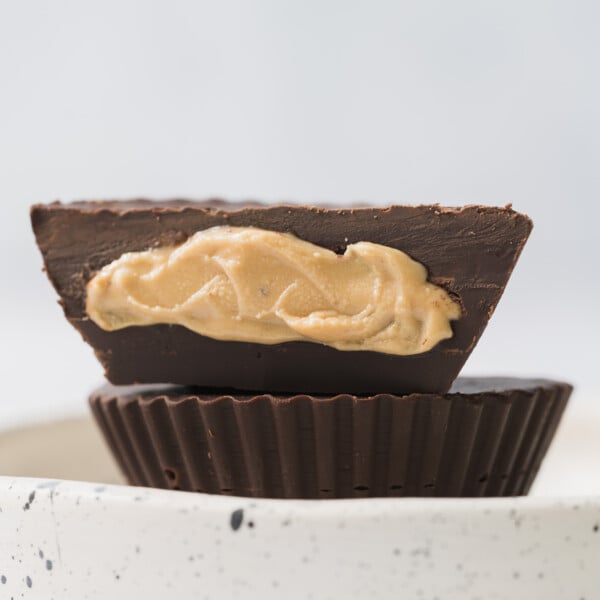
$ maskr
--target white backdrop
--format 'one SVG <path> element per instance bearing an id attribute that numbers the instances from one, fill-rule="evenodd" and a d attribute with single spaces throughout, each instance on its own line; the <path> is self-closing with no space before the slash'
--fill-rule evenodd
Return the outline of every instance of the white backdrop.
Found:
<path id="1" fill-rule="evenodd" d="M 413 202 L 512 204 L 535 219 L 535 231 L 493 320 L 466 367 L 467 372 L 547 375 L 572 380 L 581 388 L 596 388 L 597 337 L 600 332 L 597 232 L 600 220 L 600 36 L 600 4 L 593 0 L 555 2 L 399 1 L 133 1 L 129 0 L 0 2 L 0 144 L 1 258 L 0 365 L 4 388 L 0 405 L 1 424 L 85 410 L 84 395 L 103 377 L 91 351 L 65 322 L 47 281 L 29 227 L 27 209 L 32 202 L 145 195 L 153 197 L 218 195 L 235 199 L 390 203 Z"/>

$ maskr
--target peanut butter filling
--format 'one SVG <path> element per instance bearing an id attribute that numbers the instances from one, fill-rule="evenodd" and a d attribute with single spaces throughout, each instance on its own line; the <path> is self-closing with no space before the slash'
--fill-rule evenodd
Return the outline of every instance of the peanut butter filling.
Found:
<path id="1" fill-rule="evenodd" d="M 216 227 L 195 234 L 181 245 L 125 254 L 99 271 L 87 285 L 86 309 L 90 318 L 102 329 L 110 331 L 127 327 L 160 324 L 177 324 L 213 339 L 269 344 L 293 341 L 307 341 L 325 344 L 341 350 L 366 350 L 399 355 L 413 355 L 428 351 L 442 340 L 452 337 L 451 321 L 460 318 L 462 308 L 443 289 L 427 281 L 426 268 L 401 251 L 375 243 L 361 242 L 349 245 L 343 256 L 290 235 L 255 228 Z"/>

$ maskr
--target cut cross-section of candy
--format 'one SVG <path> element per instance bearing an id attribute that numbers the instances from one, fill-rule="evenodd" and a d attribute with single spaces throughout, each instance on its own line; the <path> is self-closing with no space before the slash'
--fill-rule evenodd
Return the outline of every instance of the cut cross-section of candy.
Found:
<path id="1" fill-rule="evenodd" d="M 167 383 L 272 392 L 341 393 L 378 393 L 446 392 L 475 346 L 499 300 L 532 226 L 529 218 L 510 209 L 479 206 L 445 208 L 438 205 L 345 208 L 284 205 L 236 204 L 219 201 L 137 201 L 35 205 L 31 211 L 32 223 L 49 277 L 60 297 L 67 318 L 94 349 L 112 384 Z M 340 293 L 335 298 L 335 285 L 322 277 L 326 270 L 316 257 L 310 266 L 320 273 L 318 283 L 313 274 L 296 282 L 278 262 L 279 276 L 269 279 L 268 268 L 263 272 L 268 282 L 283 283 L 297 295 L 284 297 L 286 305 L 277 315 L 296 333 L 301 332 L 306 339 L 260 343 L 260 329 L 252 341 L 242 335 L 204 335 L 176 321 L 142 323 L 112 330 L 99 326 L 86 310 L 90 283 L 97 275 L 132 252 L 149 261 L 153 250 L 182 247 L 194 236 L 211 228 L 285 233 L 292 239 L 340 254 L 375 247 L 400 251 L 427 276 L 421 283 L 457 310 L 448 310 L 433 345 L 422 334 L 431 324 L 430 312 L 421 299 L 387 312 L 381 324 L 361 317 L 382 314 L 370 299 L 385 296 L 360 286 L 340 286 Z M 239 286 L 237 299 L 253 290 L 242 271 L 225 268 L 224 272 L 234 284 L 211 288 L 210 293 L 230 294 Z M 402 345 L 390 343 L 388 335 L 413 335 L 428 350 L 421 352 L 390 353 L 385 349 Z M 383 280 L 388 304 L 392 277 L 387 264 L 384 277 L 373 278 L 374 286 Z M 360 348 L 359 326 L 366 329 L 378 343 Z M 164 280 L 177 286 L 176 272 Z M 303 264 L 290 259 L 290 270 Z M 150 311 L 157 295 L 148 296 Z M 236 264 L 253 264 L 238 257 Z M 318 332 L 319 322 L 330 330 Z M 428 294 L 415 294 L 413 298 L 424 299 Z"/>

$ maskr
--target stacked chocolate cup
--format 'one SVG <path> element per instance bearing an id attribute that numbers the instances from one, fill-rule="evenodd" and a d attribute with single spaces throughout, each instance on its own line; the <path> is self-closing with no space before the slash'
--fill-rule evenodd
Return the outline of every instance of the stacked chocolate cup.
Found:
<path id="1" fill-rule="evenodd" d="M 457 377 L 492 315 L 532 227 L 530 219 L 508 207 L 443 208 L 437 205 L 347 208 L 178 201 L 161 202 L 137 201 L 37 205 L 32 208 L 32 223 L 48 275 L 60 297 L 67 318 L 94 349 L 110 382 L 89 398 L 93 413 L 122 471 L 132 484 L 210 493 L 279 498 L 342 498 L 380 496 L 496 496 L 525 494 L 529 490 L 556 429 L 572 389 L 568 384 L 534 379 Z"/>

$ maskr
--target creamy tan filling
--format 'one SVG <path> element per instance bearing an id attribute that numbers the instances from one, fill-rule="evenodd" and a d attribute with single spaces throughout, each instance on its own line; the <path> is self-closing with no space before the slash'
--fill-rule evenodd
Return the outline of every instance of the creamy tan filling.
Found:
<path id="1" fill-rule="evenodd" d="M 197 233 L 181 245 L 127 253 L 103 268 L 88 282 L 86 309 L 90 318 L 102 329 L 111 331 L 126 327 L 159 324 L 177 324 L 214 339 L 269 344 L 301 340 L 322 343 L 341 350 L 368 350 L 399 355 L 411 355 L 426 352 L 442 340 L 453 336 L 450 321 L 461 317 L 461 307 L 441 288 L 427 281 L 426 269 L 400 250 L 368 242 L 351 243 L 342 256 L 287 234 L 252 228 L 216 227 Z"/>

